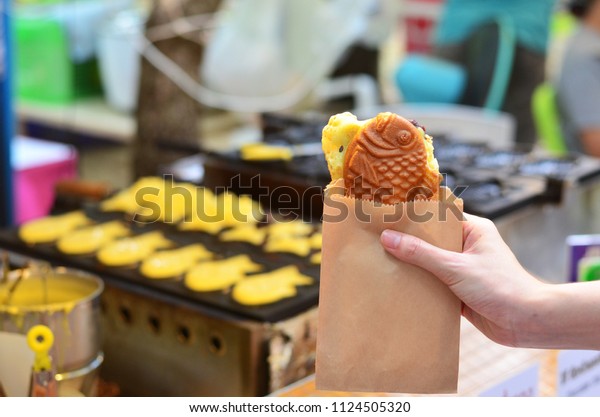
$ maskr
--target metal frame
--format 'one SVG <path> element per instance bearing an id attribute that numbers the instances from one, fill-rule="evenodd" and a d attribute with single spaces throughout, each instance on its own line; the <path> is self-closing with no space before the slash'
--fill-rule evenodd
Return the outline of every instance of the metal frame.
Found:
<path id="1" fill-rule="evenodd" d="M 12 105 L 11 67 L 12 57 L 10 33 L 10 8 L 11 4 L 10 0 L 0 0 L 0 200 L 0 226 L 5 227 L 12 224 L 13 216 L 13 190 L 11 160 L 10 153 L 11 143 L 14 133 L 14 117 Z"/>

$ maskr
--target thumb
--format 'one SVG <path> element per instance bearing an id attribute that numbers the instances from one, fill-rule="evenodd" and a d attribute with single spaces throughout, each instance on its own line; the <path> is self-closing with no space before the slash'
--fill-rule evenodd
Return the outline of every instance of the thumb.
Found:
<path id="1" fill-rule="evenodd" d="M 445 283 L 450 286 L 456 259 L 461 254 L 442 249 L 428 243 L 414 236 L 390 230 L 385 230 L 381 235 L 381 243 L 388 252 L 401 261 L 417 266 L 432 273 Z"/>

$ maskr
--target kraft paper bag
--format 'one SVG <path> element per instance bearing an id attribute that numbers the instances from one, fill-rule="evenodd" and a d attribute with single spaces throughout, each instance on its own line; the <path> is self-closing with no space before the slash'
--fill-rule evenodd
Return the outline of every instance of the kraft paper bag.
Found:
<path id="1" fill-rule="evenodd" d="M 439 194 L 449 196 L 443 201 L 418 201 L 395 205 L 382 205 L 343 196 L 343 187 L 339 181 L 326 189 L 323 225 L 323 238 L 316 362 L 316 387 L 321 390 L 434 394 L 455 393 L 457 389 L 461 302 L 442 282 L 425 270 L 401 262 L 386 252 L 380 243 L 380 233 L 386 229 L 392 229 L 414 235 L 441 248 L 456 251 L 462 251 L 462 201 L 445 188 Z"/>

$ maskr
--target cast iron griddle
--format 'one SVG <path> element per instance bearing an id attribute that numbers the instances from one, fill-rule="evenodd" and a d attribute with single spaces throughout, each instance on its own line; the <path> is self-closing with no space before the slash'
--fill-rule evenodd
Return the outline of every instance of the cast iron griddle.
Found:
<path id="1" fill-rule="evenodd" d="M 197 304 L 204 307 L 218 315 L 223 313 L 227 316 L 236 319 L 248 319 L 263 322 L 277 322 L 286 319 L 317 305 L 320 269 L 319 265 L 312 265 L 307 258 L 302 258 L 292 254 L 278 253 L 265 253 L 258 247 L 242 242 L 220 242 L 217 237 L 201 232 L 178 231 L 174 226 L 161 223 L 149 224 L 130 223 L 133 233 L 138 234 L 156 230 L 160 230 L 179 247 L 195 243 L 202 243 L 221 258 L 242 254 L 247 254 L 257 263 L 264 265 L 266 272 L 292 264 L 297 266 L 302 273 L 312 277 L 316 281 L 312 285 L 300 287 L 296 296 L 272 304 L 261 306 L 244 306 L 234 301 L 228 293 L 218 291 L 201 293 L 192 291 L 186 288 L 182 279 L 155 280 L 146 278 L 138 272 L 138 267 L 108 267 L 98 262 L 93 255 L 81 256 L 70 256 L 63 254 L 51 244 L 29 246 L 20 240 L 17 229 L 13 229 L 0 231 L 0 247 L 50 262 L 55 265 L 76 268 L 98 275 L 108 282 L 136 291 L 140 291 L 158 298 L 165 294 L 175 301 L 180 300 L 188 304 Z M 100 222 L 116 219 L 123 219 L 123 215 L 116 213 L 102 213 L 96 208 L 86 209 L 89 217 Z"/>
<path id="2" fill-rule="evenodd" d="M 467 143 L 441 138 L 441 140 L 434 139 L 435 155 L 439 163 L 441 172 L 457 173 L 461 176 L 469 176 L 487 174 L 494 177 L 499 183 L 513 182 L 515 178 L 536 179 L 545 182 L 545 188 L 538 196 L 537 202 L 561 203 L 566 186 L 573 185 L 581 185 L 600 176 L 600 160 L 577 154 L 555 157 L 533 152 L 516 144 L 512 149 L 493 150 L 481 143 Z M 486 206 L 500 205 L 498 187 L 494 191 L 494 185 L 489 185 L 485 190 L 492 201 Z M 479 196 L 485 193 L 472 190 L 463 195 L 466 208 L 473 195 L 479 201 Z M 522 188 L 522 184 L 515 187 L 509 187 L 504 195 L 510 194 L 516 196 L 514 189 Z"/>
<path id="3" fill-rule="evenodd" d="M 544 178 L 546 182 L 546 190 L 545 194 L 546 200 L 560 202 L 562 199 L 564 191 L 569 185 L 583 185 L 592 180 L 600 176 L 600 160 L 582 155 L 569 155 L 557 158 L 539 157 L 535 157 L 518 167 L 518 174 L 523 176 Z"/>
<path id="4" fill-rule="evenodd" d="M 241 160 L 239 152 L 230 152 L 221 154 L 209 153 L 202 155 L 202 161 L 205 174 L 202 184 L 206 187 L 212 189 L 222 189 L 226 188 L 237 194 L 246 194 L 258 201 L 269 211 L 283 213 L 293 213 L 300 216 L 306 220 L 318 222 L 321 218 L 323 211 L 323 189 L 331 180 L 326 161 L 323 155 L 308 156 L 295 158 L 291 161 L 280 161 L 258 162 Z"/>
<path id="5" fill-rule="evenodd" d="M 496 173 L 504 178 L 534 178 L 545 182 L 545 189 L 540 197 L 540 201 L 555 203 L 560 203 L 568 186 L 580 186 L 600 176 L 600 160 L 582 155 L 572 154 L 560 157 L 552 157 L 531 153 L 527 154 L 513 151 L 506 151 L 480 155 L 476 161 L 477 168 Z"/>
<path id="6" fill-rule="evenodd" d="M 535 178 L 513 177 L 504 178 L 496 176 L 488 172 L 465 169 L 459 172 L 448 170 L 444 176 L 443 185 L 447 186 L 463 199 L 465 212 L 481 216 L 494 220 L 532 204 L 536 203 L 545 190 L 545 182 Z"/>

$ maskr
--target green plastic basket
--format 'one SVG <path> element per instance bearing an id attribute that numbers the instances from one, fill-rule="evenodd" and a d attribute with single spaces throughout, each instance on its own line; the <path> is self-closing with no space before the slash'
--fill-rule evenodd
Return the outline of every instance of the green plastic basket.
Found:
<path id="1" fill-rule="evenodd" d="M 547 151 L 557 156 L 564 155 L 568 152 L 561 128 L 559 111 L 557 106 L 556 91 L 550 82 L 544 82 L 535 89 L 532 99 L 532 111 L 536 129 L 542 145 Z"/>
<path id="2" fill-rule="evenodd" d="M 14 24 L 15 36 L 15 67 L 16 93 L 18 98 L 27 101 L 34 101 L 59 104 L 67 104 L 79 98 L 94 95 L 101 94 L 101 85 L 97 63 L 95 59 L 80 63 L 73 63 L 70 58 L 68 41 L 64 29 L 57 21 L 41 18 L 21 18 L 17 17 Z"/>

